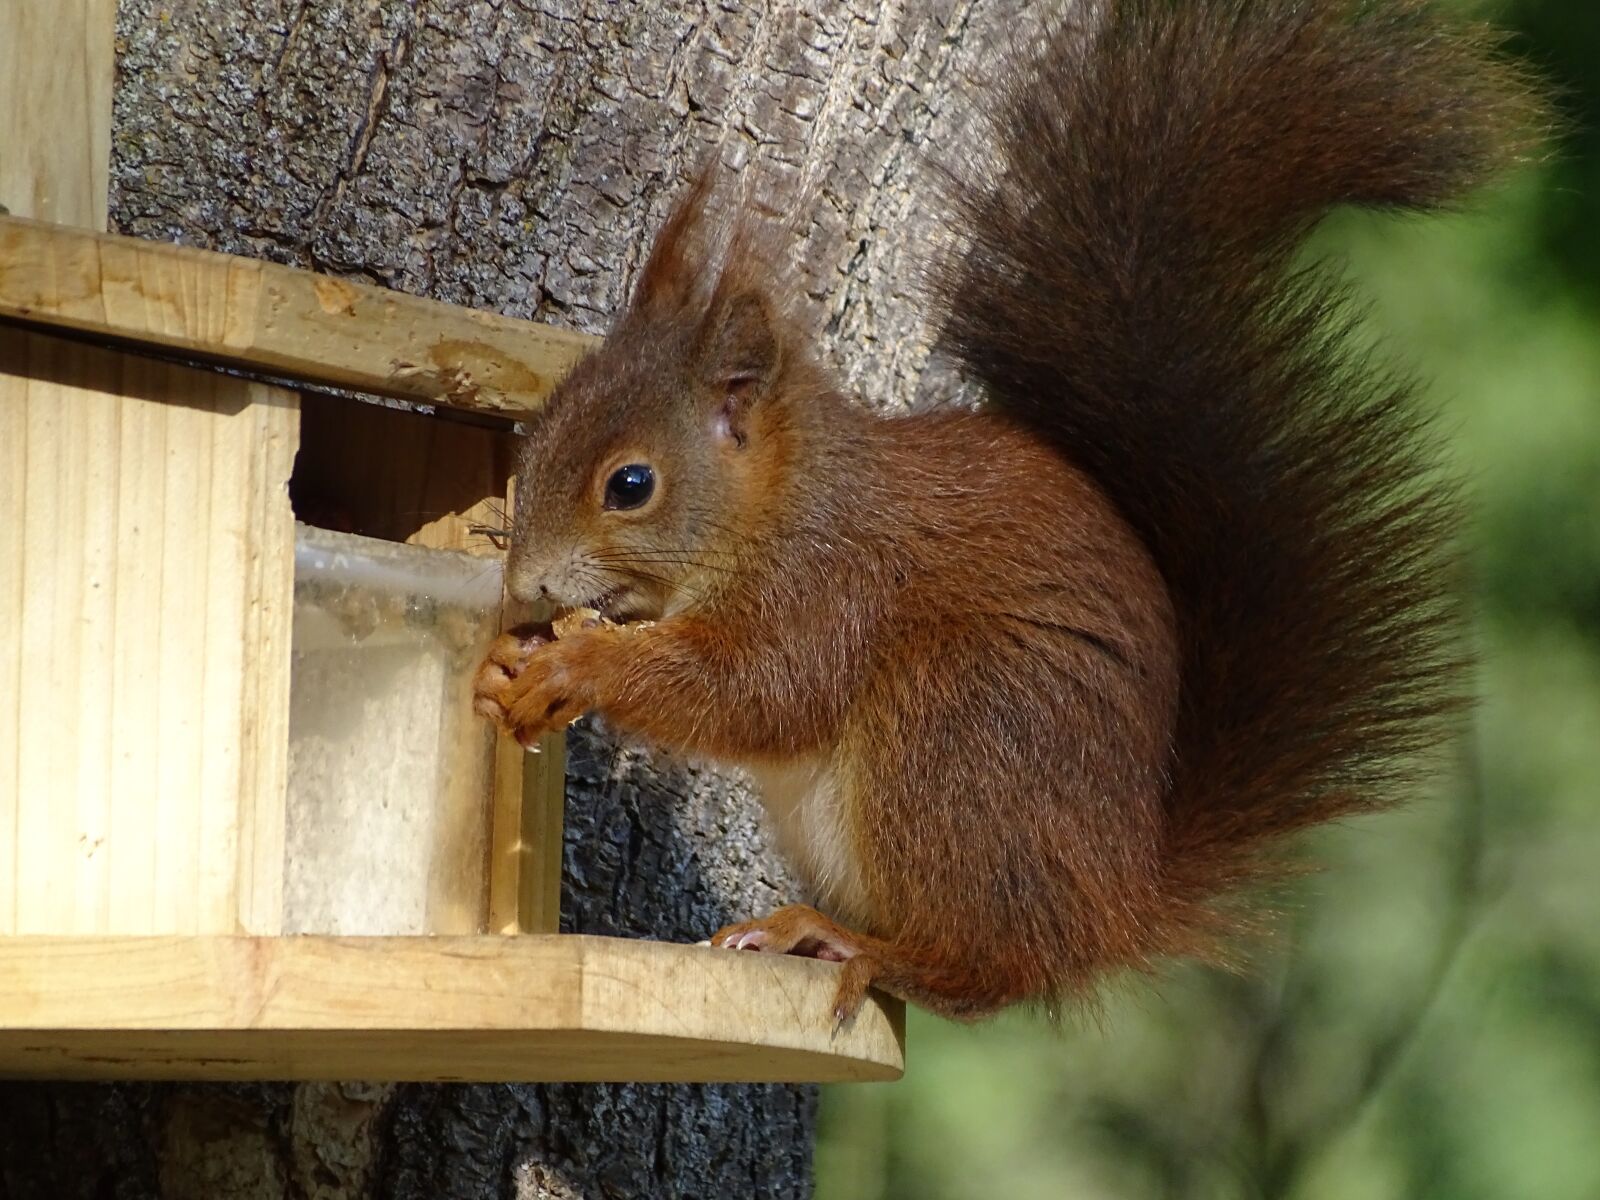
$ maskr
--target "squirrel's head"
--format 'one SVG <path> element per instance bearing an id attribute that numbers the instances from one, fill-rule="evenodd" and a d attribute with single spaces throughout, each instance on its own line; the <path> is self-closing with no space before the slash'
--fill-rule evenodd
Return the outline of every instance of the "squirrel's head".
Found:
<path id="1" fill-rule="evenodd" d="M 658 236 L 629 305 L 604 343 L 577 365 L 531 422 L 519 456 L 517 493 L 507 570 L 509 590 L 523 600 L 547 598 L 564 607 L 595 607 L 614 619 L 652 619 L 690 607 L 737 575 L 743 552 L 770 513 L 782 479 L 793 413 L 785 401 L 810 375 L 805 355 L 769 281 L 772 264 L 743 214 L 717 227 L 706 211 L 711 177 L 708 171 L 676 207 Z"/>

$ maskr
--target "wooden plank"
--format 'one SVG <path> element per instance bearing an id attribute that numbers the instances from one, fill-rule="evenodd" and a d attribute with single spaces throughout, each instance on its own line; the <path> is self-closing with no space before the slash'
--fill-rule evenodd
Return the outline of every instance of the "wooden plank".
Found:
<path id="1" fill-rule="evenodd" d="M 565 731 L 543 736 L 536 750 L 528 751 L 507 737 L 496 740 L 495 789 L 491 816 L 489 929 L 499 933 L 555 934 L 559 928 L 562 866 L 565 777 Z"/>
<path id="2" fill-rule="evenodd" d="M 105 913 L 108 903 L 103 856 L 98 851 L 108 821 L 103 746 L 71 742 L 60 729 L 26 728 L 3 711 L 50 680 L 24 676 L 22 645 L 40 634 L 57 597 L 82 604 L 82 617 L 57 630 L 71 652 L 60 664 L 54 689 L 81 702 L 75 725 L 103 730 L 107 692 L 92 675 L 105 652 L 103 633 L 111 600 L 102 569 L 110 545 L 107 510 L 94 503 L 103 481 L 85 476 L 85 460 L 105 461 L 107 440 L 116 434 L 114 398 L 83 393 L 68 422 L 88 453 L 81 456 L 36 427 L 31 414 L 20 408 L 0 408 L 0 438 L 6 465 L 0 484 L 0 545 L 12 584 L 0 594 L 0 626 L 16 644 L 0 648 L 0 817 L 0 931 L 35 909 Z M 113 0 L 22 1 L 0 5 L 0 45 L 6 64 L 0 75 L 0 206 L 20 215 L 104 230 L 107 206 L 113 27 Z M 57 842 L 81 833 L 86 870 L 64 875 L 41 874 L 40 865 L 23 849 L 22 837 Z M 53 760 L 84 782 L 76 795 L 63 791 L 54 809 L 22 804 L 20 789 Z M 25 555 L 50 541 L 57 520 L 82 543 L 43 578 L 29 578 Z M 58 481 L 59 510 L 24 511 L 30 463 L 37 479 Z M 30 734 L 48 739 L 42 744 L 24 744 Z"/>
<path id="3" fill-rule="evenodd" d="M 531 756 L 510 739 L 496 738 L 493 773 L 494 784 L 490 810 L 488 931 L 504 935 L 512 935 L 525 932 L 554 933 L 557 928 L 535 928 L 525 925 L 520 901 L 525 847 L 522 824 L 524 790 L 534 773 L 525 770 L 524 759 Z"/>
<path id="4" fill-rule="evenodd" d="M 566 732 L 547 733 L 530 752 L 505 736 L 496 738 L 495 790 L 491 820 L 491 839 L 489 929 L 504 933 L 554 934 L 559 930 L 563 851 Z M 549 619 L 550 608 L 525 605 L 506 592 L 502 596 L 501 631 L 537 619 Z M 509 514 L 514 510 L 516 479 L 507 481 L 502 512 Z"/>
<path id="5" fill-rule="evenodd" d="M 0 938 L 0 1075 L 86 1078 L 329 1079 L 652 1081 L 821 1081 L 893 1079 L 903 1070 L 903 1008 L 874 994 L 851 1023 L 835 1031 L 829 1010 L 839 966 L 810 960 L 618 939 L 567 936 L 424 938 Z"/>
<path id="6" fill-rule="evenodd" d="M 278 265 L 191 248 L 80 231 L 26 220 L 0 217 L 0 317 L 44 324 L 303 381 L 389 395 L 423 403 L 510 414 L 532 412 L 595 339 L 579 334 Z"/>
<path id="7" fill-rule="evenodd" d="M 284 485 L 295 448 L 297 398 L 283 392 L 0 328 L 0 444 L 6 447 L 0 498 L 0 538 L 13 586 L 0 590 L 0 677 L 10 685 L 0 697 L 0 932 L 276 930 L 281 886 L 292 528 Z M 25 225 L 92 246 L 106 225 L 115 8 L 113 0 L 25 0 L 0 6 L 0 122 L 0 201 Z M 0 273 L 53 266 L 51 260 L 8 261 L 0 251 Z"/>
<path id="8" fill-rule="evenodd" d="M 106 228 L 113 70 L 114 0 L 8 0 L 0 6 L 0 52 L 5 62 L 0 74 L 0 206 L 20 216 L 101 230 Z"/>
<path id="9" fill-rule="evenodd" d="M 520 856 L 518 882 L 518 913 L 521 930 L 554 933 L 559 929 L 563 850 L 566 734 L 562 731 L 541 738 L 537 755 L 524 754 L 523 801 L 520 823 Z"/>
<path id="10" fill-rule="evenodd" d="M 0 732 L 0 933 L 275 932 L 280 910 L 294 530 L 286 489 L 296 444 L 298 397 L 278 389 L 9 329 L 0 329 L 0 441 L 8 459 L 0 497 L 0 549 L 9 565 L 0 607 Z"/>
<path id="11" fill-rule="evenodd" d="M 237 899 L 237 931 L 268 935 L 282 930 L 283 888 L 293 613 L 294 547 L 293 516 L 286 489 L 298 446 L 299 395 L 254 384 L 249 390 L 251 424 L 226 445 L 235 458 L 242 449 L 249 455 L 237 470 L 244 485 L 236 501 L 244 509 L 243 536 L 226 537 L 210 569 L 236 572 L 245 612 L 237 652 L 225 656 L 230 675 L 219 675 L 226 703 L 230 681 L 238 688 L 238 793 L 241 803 L 234 886 Z M 217 794 L 227 795 L 226 780 Z M 227 511 L 219 501 L 213 511 Z"/>

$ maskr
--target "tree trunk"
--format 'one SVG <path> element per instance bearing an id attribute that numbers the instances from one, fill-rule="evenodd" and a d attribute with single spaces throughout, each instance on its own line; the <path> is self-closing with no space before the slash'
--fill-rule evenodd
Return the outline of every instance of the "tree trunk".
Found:
<path id="1" fill-rule="evenodd" d="M 797 257 L 847 384 L 876 405 L 908 403 L 925 375 L 926 339 L 914 297 L 914 263 L 932 228 L 919 183 L 930 143 L 949 142 L 964 123 L 993 31 L 1006 28 L 1016 0 L 849 0 L 811 14 L 793 0 L 755 4 L 538 0 L 123 0 L 119 17 L 111 215 L 116 230 L 348 274 L 437 298 L 602 333 L 680 181 L 713 148 L 753 169 L 767 197 L 808 214 Z M 772 1086 L 389 1086 L 8 1085 L 0 1089 L 0 1200 L 91 1197 L 534 1197 L 802 1196 L 809 1193 L 815 1089 Z M 571 736 L 562 926 L 567 931 L 698 941 L 727 920 L 765 912 L 797 894 L 761 836 L 756 806 L 742 785 L 705 771 L 668 765 L 586 727 Z"/>

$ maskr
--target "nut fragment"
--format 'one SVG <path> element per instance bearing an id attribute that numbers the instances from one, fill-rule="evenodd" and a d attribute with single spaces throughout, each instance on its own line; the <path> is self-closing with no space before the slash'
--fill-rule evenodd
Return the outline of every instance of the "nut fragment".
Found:
<path id="1" fill-rule="evenodd" d="M 614 622 L 594 608 L 576 608 L 563 611 L 552 620 L 551 627 L 555 638 L 559 640 L 569 637 L 581 630 L 600 627 L 631 632 L 651 627 L 655 621 Z"/>
<path id="2" fill-rule="evenodd" d="M 556 616 L 552 622 L 552 629 L 557 640 L 567 638 L 582 629 L 595 627 L 604 624 L 610 624 L 599 611 L 591 608 L 578 608 L 568 610 Z"/>

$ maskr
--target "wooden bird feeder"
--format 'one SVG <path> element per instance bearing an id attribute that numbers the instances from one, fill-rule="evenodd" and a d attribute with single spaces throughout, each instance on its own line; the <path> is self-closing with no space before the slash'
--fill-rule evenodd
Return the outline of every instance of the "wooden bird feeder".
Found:
<path id="1" fill-rule="evenodd" d="M 828 1019 L 836 964 L 556 932 L 563 769 L 559 737 L 529 756 L 470 715 L 469 677 L 490 638 L 518 618 L 501 594 L 499 552 L 470 530 L 499 523 L 509 495 L 512 420 L 536 408 L 589 340 L 567 332 L 256 261 L 104 234 L 112 25 L 101 0 L 72 0 L 40 22 L 38 4 L 0 9 L 0 110 L 11 124 L 1 144 L 0 330 L 0 1075 L 92 1078 L 736 1081 L 893 1079 L 902 1071 L 902 1009 L 876 997 L 840 1031 Z M 330 387 L 410 402 L 397 408 L 328 394 Z"/>

